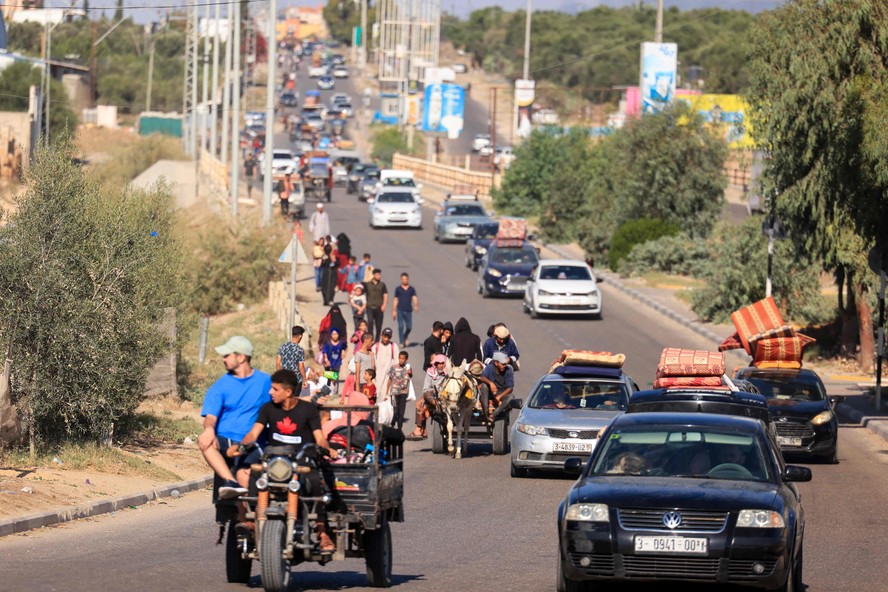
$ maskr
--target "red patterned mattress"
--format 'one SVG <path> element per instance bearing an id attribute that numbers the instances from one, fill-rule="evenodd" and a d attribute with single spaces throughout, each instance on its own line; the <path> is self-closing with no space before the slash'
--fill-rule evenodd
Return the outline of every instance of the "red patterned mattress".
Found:
<path id="1" fill-rule="evenodd" d="M 725 372 L 725 358 L 723 353 L 703 350 L 697 350 L 674 348 L 665 348 L 662 353 L 657 370 L 657 378 L 672 377 L 689 377 L 712 376 L 721 377 Z"/>

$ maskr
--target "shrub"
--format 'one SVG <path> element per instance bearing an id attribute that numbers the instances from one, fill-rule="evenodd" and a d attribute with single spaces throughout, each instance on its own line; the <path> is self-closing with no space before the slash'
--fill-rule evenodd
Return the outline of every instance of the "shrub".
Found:
<path id="1" fill-rule="evenodd" d="M 663 220 L 654 218 L 640 218 L 642 219 L 631 220 L 618 227 L 612 238 L 608 256 L 610 269 L 618 272 L 622 260 L 630 253 L 635 246 L 666 236 L 672 236 L 681 231 L 679 227 Z"/>
<path id="2" fill-rule="evenodd" d="M 708 261 L 710 255 L 705 241 L 690 238 L 685 234 L 680 234 L 667 236 L 635 245 L 627 256 L 620 264 L 620 270 L 623 275 L 641 275 L 648 272 L 655 271 L 676 275 L 699 276 Z"/>

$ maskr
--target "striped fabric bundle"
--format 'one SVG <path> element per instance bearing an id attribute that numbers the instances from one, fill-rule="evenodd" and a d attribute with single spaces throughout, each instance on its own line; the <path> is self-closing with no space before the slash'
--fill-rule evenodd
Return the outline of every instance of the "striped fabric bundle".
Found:
<path id="1" fill-rule="evenodd" d="M 751 305 L 742 308 L 732 313 L 731 318 L 736 328 L 740 340 L 745 350 L 752 356 L 753 351 L 750 342 L 750 337 L 765 333 L 783 327 L 785 323 L 772 297 L 768 297 Z"/>
<path id="2" fill-rule="evenodd" d="M 662 353 L 657 370 L 657 378 L 676 377 L 720 377 L 725 373 L 725 358 L 723 353 L 710 351 L 675 348 L 665 348 Z"/>
<path id="3" fill-rule="evenodd" d="M 653 384 L 653 388 L 688 387 L 720 387 L 724 385 L 721 376 L 687 376 L 685 377 L 667 377 L 657 378 Z"/>

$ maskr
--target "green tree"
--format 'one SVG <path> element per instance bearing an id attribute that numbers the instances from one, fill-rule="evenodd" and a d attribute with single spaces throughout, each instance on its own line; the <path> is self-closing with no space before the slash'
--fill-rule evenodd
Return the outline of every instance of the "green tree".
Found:
<path id="1" fill-rule="evenodd" d="M 888 154 L 884 93 L 888 85 L 888 5 L 872 0 L 850 0 L 846 2 L 820 2 L 816 0 L 796 0 L 760 17 L 750 37 L 750 79 L 749 96 L 754 133 L 770 155 L 766 169 L 767 180 L 778 193 L 776 207 L 786 227 L 802 249 L 818 257 L 825 268 L 837 273 L 846 352 L 859 350 L 858 361 L 866 371 L 872 368 L 874 344 L 871 311 L 867 303 L 874 278 L 865 267 L 862 254 L 879 239 L 885 241 L 884 221 L 888 215 L 888 175 L 885 171 Z M 840 299 L 844 291 L 849 296 L 845 302 Z"/>
<path id="2" fill-rule="evenodd" d="M 0 305 L 6 320 L 1 329 L 4 342 L 10 344 L 13 367 L 12 391 L 17 407 L 23 411 L 33 441 L 54 442 L 71 439 L 100 439 L 106 437 L 121 417 L 133 412 L 140 401 L 148 372 L 160 355 L 172 346 L 160 326 L 167 308 L 180 306 L 182 254 L 174 227 L 175 219 L 171 194 L 167 189 L 102 191 L 86 172 L 72 164 L 74 145 L 64 142 L 52 150 L 41 150 L 28 174 L 26 193 L 18 199 L 17 210 L 0 231 Z"/>
<path id="3" fill-rule="evenodd" d="M 361 25 L 361 4 L 352 0 L 329 0 L 323 10 L 324 17 L 333 38 L 350 46 L 353 40 L 353 29 Z M 369 29 L 376 20 L 375 11 L 375 6 L 368 0 L 368 14 L 367 19 Z M 369 31 L 363 31 L 364 42 L 369 42 Z"/>
<path id="4" fill-rule="evenodd" d="M 622 260 L 626 258 L 636 245 L 640 245 L 650 241 L 654 241 L 663 237 L 674 236 L 680 232 L 680 227 L 659 219 L 641 218 L 627 221 L 616 230 L 611 241 L 608 260 L 608 264 L 611 270 L 620 271 Z"/>
<path id="5" fill-rule="evenodd" d="M 40 87 L 42 71 L 26 62 L 17 61 L 11 64 L 0 73 L 0 110 L 23 112 L 28 111 L 30 87 L 35 86 Z M 66 130 L 69 132 L 76 127 L 77 119 L 70 107 L 65 89 L 59 81 L 52 79 L 51 84 L 50 121 L 51 131 L 51 138 L 54 143 L 67 135 Z"/>
<path id="6" fill-rule="evenodd" d="M 501 188 L 493 190 L 492 196 L 495 207 L 503 213 L 520 216 L 539 216 L 545 196 L 559 180 L 554 177 L 560 160 L 564 155 L 563 148 L 564 140 L 557 135 L 544 131 L 534 130 L 528 139 L 515 149 L 515 160 L 504 176 Z M 555 230 L 551 227 L 552 219 L 550 218 L 550 232 Z"/>

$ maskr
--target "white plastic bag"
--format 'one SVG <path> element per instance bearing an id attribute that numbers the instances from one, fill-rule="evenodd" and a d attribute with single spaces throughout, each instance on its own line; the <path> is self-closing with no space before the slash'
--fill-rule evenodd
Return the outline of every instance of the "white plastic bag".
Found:
<path id="1" fill-rule="evenodd" d="M 391 399 L 390 398 L 382 400 L 378 403 L 378 419 L 379 423 L 390 426 L 393 420 L 394 415 L 394 411 Z"/>
<path id="2" fill-rule="evenodd" d="M 416 395 L 412 380 L 412 379 L 408 381 L 409 389 L 407 400 L 408 401 L 415 401 L 416 399 Z"/>

